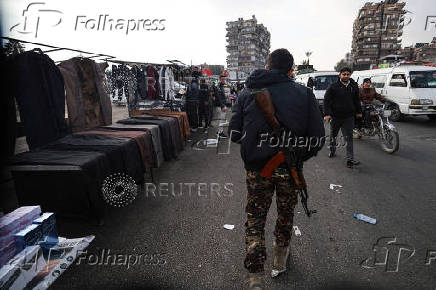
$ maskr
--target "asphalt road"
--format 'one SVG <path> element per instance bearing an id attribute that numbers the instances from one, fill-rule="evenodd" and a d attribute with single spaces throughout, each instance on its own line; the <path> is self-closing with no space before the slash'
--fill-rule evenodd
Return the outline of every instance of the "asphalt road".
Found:
<path id="1" fill-rule="evenodd" d="M 301 230 L 301 236 L 293 236 L 289 271 L 276 279 L 266 278 L 267 289 L 436 289 L 436 123 L 424 117 L 412 117 L 396 125 L 400 133 L 400 150 L 393 155 L 383 153 L 376 139 L 355 140 L 355 157 L 363 163 L 358 168 L 348 169 L 345 165 L 345 148 L 338 149 L 338 157 L 329 160 L 326 147 L 305 165 L 305 174 L 310 187 L 310 206 L 318 211 L 313 217 L 307 219 L 300 204 L 296 208 L 294 223 Z M 229 154 L 216 154 L 216 149 L 195 150 L 188 146 L 176 161 L 166 163 L 157 171 L 158 183 L 169 183 L 169 190 L 152 192 L 152 187 L 138 196 L 134 203 L 124 208 L 111 210 L 106 218 L 104 227 L 82 222 L 61 220 L 58 224 L 61 235 L 72 238 L 93 234 L 97 236 L 88 250 L 88 260 L 72 266 L 52 285 L 54 289 L 243 289 L 246 272 L 243 267 L 245 207 L 246 192 L 243 165 L 239 155 L 239 146 L 232 144 Z M 273 232 L 276 214 L 274 201 L 267 220 L 266 237 L 268 256 L 266 270 L 268 275 L 271 267 Z M 102 258 L 95 258 L 104 250 L 121 255 L 116 264 L 102 262 Z M 352 218 L 354 213 L 363 213 L 378 220 L 375 226 Z M 206 134 L 197 134 L 188 145 L 206 137 Z M 228 146 L 220 142 L 220 152 L 225 152 Z M 235 225 L 233 230 L 224 229 L 223 224 Z M 124 255 L 131 259 L 130 265 L 125 264 Z M 342 185 L 332 191 L 329 184 Z M 134 264 L 141 253 L 145 258 Z"/>

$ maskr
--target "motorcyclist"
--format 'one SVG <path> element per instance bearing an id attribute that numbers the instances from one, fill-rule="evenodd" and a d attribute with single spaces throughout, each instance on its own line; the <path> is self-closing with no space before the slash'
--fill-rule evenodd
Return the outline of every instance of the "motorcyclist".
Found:
<path id="1" fill-rule="evenodd" d="M 363 87 L 359 89 L 359 95 L 362 107 L 363 118 L 357 121 L 357 126 L 358 132 L 361 137 L 362 131 L 363 123 L 370 120 L 374 115 L 373 109 L 372 105 L 376 104 L 376 100 L 382 102 L 386 102 L 386 98 L 380 94 L 376 92 L 375 88 L 371 87 L 372 83 L 370 78 L 365 78 L 363 81 Z"/>
<path id="2" fill-rule="evenodd" d="M 375 88 L 371 87 L 372 83 L 370 78 L 365 78 L 363 82 L 363 87 L 359 89 L 359 94 L 361 102 L 365 105 L 366 104 L 374 104 L 374 100 L 378 100 L 382 102 L 385 102 L 386 98 L 376 92 Z"/>

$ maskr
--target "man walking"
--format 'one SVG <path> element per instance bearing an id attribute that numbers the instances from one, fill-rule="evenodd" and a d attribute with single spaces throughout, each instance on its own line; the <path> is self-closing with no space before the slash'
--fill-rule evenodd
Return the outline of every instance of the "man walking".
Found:
<path id="1" fill-rule="evenodd" d="M 353 132 L 355 120 L 355 117 L 360 118 L 362 117 L 362 113 L 359 96 L 359 90 L 356 82 L 350 78 L 351 74 L 351 69 L 346 67 L 340 70 L 339 79 L 336 83 L 332 83 L 327 89 L 324 98 L 324 111 L 325 115 L 324 119 L 326 122 L 331 121 L 330 126 L 330 149 L 329 158 L 335 157 L 337 144 L 336 139 L 340 129 L 346 142 L 347 160 L 347 167 L 352 168 L 356 165 L 360 164 L 360 162 L 354 159 L 353 144 Z"/>
<path id="2" fill-rule="evenodd" d="M 187 89 L 186 96 L 186 109 L 192 133 L 193 132 L 197 132 L 197 129 L 199 125 L 199 115 L 200 95 L 198 79 L 199 78 L 193 77 Z"/>
<path id="3" fill-rule="evenodd" d="M 224 133 L 222 124 L 226 122 L 226 105 L 224 88 L 226 76 L 224 75 L 220 75 L 219 82 L 215 92 L 215 111 L 216 117 L 218 120 L 218 131 L 217 133 L 219 138 L 227 138 L 227 137 Z"/>
<path id="4" fill-rule="evenodd" d="M 203 127 L 202 123 L 204 119 L 205 123 L 204 129 L 208 129 L 210 121 L 210 111 L 209 107 L 211 104 L 211 95 L 210 90 L 205 80 L 206 79 L 201 79 L 200 82 L 200 97 L 199 118 L 199 128 Z"/>
<path id="5" fill-rule="evenodd" d="M 253 97 L 253 90 L 265 89 L 269 91 L 275 112 L 275 116 L 281 128 L 295 136 L 317 139 L 317 145 L 312 147 L 305 147 L 304 161 L 316 155 L 323 145 L 324 128 L 321 115 L 313 91 L 292 81 L 289 76 L 293 73 L 293 56 L 285 49 L 277 49 L 268 56 L 266 70 L 256 70 L 247 78 L 246 87 L 241 92 L 233 108 L 229 129 L 232 141 L 241 144 L 241 155 L 246 170 L 247 196 L 246 212 L 247 216 L 245 235 L 246 253 L 244 265 L 248 272 L 248 283 L 250 289 L 263 289 L 264 279 L 264 264 L 266 259 L 265 236 L 264 229 L 267 216 L 275 191 L 276 195 L 278 215 L 274 232 L 275 236 L 273 264 L 271 275 L 274 277 L 286 270 L 286 263 L 290 250 L 290 242 L 292 231 L 294 208 L 298 200 L 293 180 L 289 173 L 289 169 L 284 162 L 274 170 L 271 178 L 261 176 L 261 172 L 272 156 L 284 149 L 265 142 L 259 142 L 265 134 L 272 134 L 273 130 Z"/>

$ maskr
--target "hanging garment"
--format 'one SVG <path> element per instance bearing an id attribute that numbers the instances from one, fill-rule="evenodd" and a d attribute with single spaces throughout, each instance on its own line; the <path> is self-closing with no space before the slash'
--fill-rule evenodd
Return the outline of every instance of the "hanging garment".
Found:
<path id="1" fill-rule="evenodd" d="M 137 87 L 138 99 L 143 100 L 145 100 L 147 95 L 146 85 L 146 81 L 145 66 L 143 65 L 141 65 L 141 67 L 137 69 L 136 74 Z"/>
<path id="2" fill-rule="evenodd" d="M 156 168 L 160 167 L 164 161 L 164 158 L 162 146 L 162 141 L 159 126 L 155 125 L 128 125 L 117 123 L 103 127 L 114 130 L 135 131 L 150 131 L 152 136 L 153 148 L 153 167 Z"/>
<path id="3" fill-rule="evenodd" d="M 52 60 L 40 50 L 35 50 L 24 52 L 16 56 L 10 66 L 11 88 L 11 92 L 16 99 L 20 113 L 20 118 L 23 123 L 26 136 L 26 140 L 31 150 L 58 139 L 68 134 L 68 129 L 65 119 L 65 99 L 64 82 L 61 73 Z"/>
<path id="4" fill-rule="evenodd" d="M 125 73 L 125 77 L 127 90 L 128 94 L 127 93 L 128 110 L 130 111 L 137 106 L 137 102 L 140 100 L 137 97 L 137 86 L 136 73 L 134 69 L 130 70 L 128 69 Z"/>
<path id="5" fill-rule="evenodd" d="M 157 71 L 153 66 L 150 65 L 146 67 L 147 77 L 147 83 L 146 81 L 147 87 L 147 99 L 152 99 L 156 100 L 160 99 L 160 90 L 159 79 L 159 75 Z"/>
<path id="6" fill-rule="evenodd" d="M 174 78 L 173 70 L 170 66 L 167 70 L 167 78 L 168 82 L 167 83 L 168 89 L 167 96 L 167 100 L 174 100 L 175 93 L 175 89 Z"/>
<path id="7" fill-rule="evenodd" d="M 104 69 L 108 63 L 102 63 L 98 64 L 89 59 L 73 58 L 62 62 L 58 65 L 64 77 L 65 81 L 67 105 L 68 109 L 69 122 L 73 132 L 104 125 L 108 125 L 112 123 L 112 108 L 110 99 L 105 90 L 103 81 L 104 75 Z"/>
<path id="8" fill-rule="evenodd" d="M 145 124 L 152 125 L 158 125 L 159 127 L 162 138 L 162 146 L 164 158 L 167 161 L 173 159 L 171 158 L 176 158 L 175 150 L 175 146 L 172 140 L 171 135 L 170 126 L 168 121 L 155 118 L 138 118 L 135 117 L 131 118 L 117 121 L 117 123 L 130 125 L 133 124 L 137 124 L 141 125 Z"/>
<path id="9" fill-rule="evenodd" d="M 168 95 L 168 91 L 167 87 L 168 83 L 168 71 L 167 67 L 164 66 L 163 65 L 159 71 L 159 77 L 160 87 L 161 99 L 166 100 L 167 100 Z"/>
<path id="10" fill-rule="evenodd" d="M 150 168 L 152 167 L 153 159 L 153 149 L 151 133 L 148 131 L 120 131 L 108 129 L 103 128 L 95 128 L 90 130 L 79 132 L 79 134 L 87 134 L 100 135 L 118 138 L 129 138 L 135 140 L 140 154 L 131 155 L 138 160 L 142 160 L 144 168 L 146 172 L 150 172 Z"/>

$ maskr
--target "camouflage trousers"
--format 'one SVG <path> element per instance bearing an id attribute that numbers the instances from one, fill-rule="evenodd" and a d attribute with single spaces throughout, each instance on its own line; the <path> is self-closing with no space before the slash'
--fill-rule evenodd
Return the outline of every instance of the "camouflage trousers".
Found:
<path id="1" fill-rule="evenodd" d="M 276 243 L 280 246 L 288 246 L 291 238 L 294 212 L 294 208 L 298 201 L 298 195 L 292 184 L 291 178 L 287 169 L 277 168 L 270 179 L 266 178 L 260 176 L 260 172 L 252 171 L 247 171 L 247 176 L 246 180 L 248 193 L 247 194 L 247 203 L 246 207 L 247 219 L 245 226 L 246 257 L 244 263 L 245 267 L 248 271 L 253 273 L 263 271 L 266 258 L 265 236 L 264 231 L 267 216 L 275 190 L 278 215 L 276 222 L 274 234 L 276 239 Z"/>

